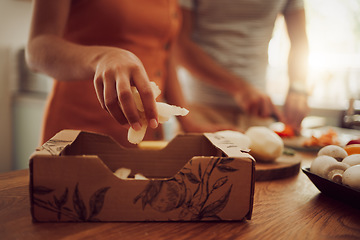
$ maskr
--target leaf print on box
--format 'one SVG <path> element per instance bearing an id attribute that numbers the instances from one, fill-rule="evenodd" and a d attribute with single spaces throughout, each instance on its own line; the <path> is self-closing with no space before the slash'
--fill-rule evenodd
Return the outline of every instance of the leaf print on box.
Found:
<path id="1" fill-rule="evenodd" d="M 143 192 L 134 199 L 135 204 L 141 197 L 143 210 L 147 206 L 145 205 L 149 205 L 154 209 L 161 212 L 167 212 L 177 208 L 181 206 L 184 202 L 186 194 L 186 188 L 184 184 L 179 182 L 174 179 L 170 179 L 165 181 L 159 180 L 151 180 Z"/>
<path id="2" fill-rule="evenodd" d="M 165 180 L 151 180 L 145 188 L 134 200 L 134 204 L 141 199 L 143 211 L 147 205 L 157 211 L 166 212 L 180 209 L 178 219 L 173 220 L 187 220 L 198 221 L 206 219 L 221 220 L 218 214 L 224 209 L 228 202 L 233 185 L 228 183 L 229 178 L 227 174 L 231 174 L 239 170 L 228 165 L 234 161 L 234 158 L 228 158 L 212 157 L 203 170 L 202 161 L 197 161 L 198 166 L 194 168 L 192 159 L 189 163 L 192 167 L 185 167 L 173 178 Z M 223 195 L 216 199 L 212 198 L 213 194 L 220 189 L 225 189 Z M 216 170 L 222 173 L 216 180 L 212 174 Z M 213 175 L 219 176 L 217 173 Z M 191 187 L 186 188 L 187 185 Z"/>
<path id="3" fill-rule="evenodd" d="M 54 194 L 52 197 L 53 201 L 48 200 L 48 195 L 54 192 L 56 190 L 48 188 L 44 186 L 35 186 L 33 190 L 34 196 L 32 200 L 34 204 L 39 207 L 55 213 L 57 214 L 57 221 L 61 221 L 63 216 L 64 216 L 72 221 L 101 221 L 95 217 L 100 213 L 102 209 L 104 204 L 105 196 L 110 187 L 104 187 L 99 189 L 92 194 L 89 200 L 89 209 L 87 209 L 84 201 L 81 194 L 78 184 L 76 184 L 74 191 L 72 195 L 72 205 L 69 199 L 69 189 L 65 188 L 64 192 L 59 197 Z"/>

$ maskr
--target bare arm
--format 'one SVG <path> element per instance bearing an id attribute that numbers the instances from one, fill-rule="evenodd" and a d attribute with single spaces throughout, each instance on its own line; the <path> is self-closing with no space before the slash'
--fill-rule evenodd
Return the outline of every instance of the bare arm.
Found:
<path id="1" fill-rule="evenodd" d="M 186 9 L 182 9 L 183 17 L 183 24 L 180 32 L 177 51 L 176 52 L 178 59 L 182 65 L 188 69 L 194 76 L 213 85 L 230 93 L 235 94 L 236 90 L 248 85 L 244 80 L 238 78 L 237 76 L 233 75 L 223 68 L 215 61 L 194 42 L 192 41 L 191 37 L 193 29 L 194 20 L 193 11 Z"/>
<path id="2" fill-rule="evenodd" d="M 30 35 L 26 51 L 27 62 L 30 68 L 36 71 L 40 71 L 60 80 L 75 80 L 92 78 L 94 74 L 94 64 L 92 59 L 86 57 L 88 47 L 74 44 L 66 41 L 62 38 L 67 20 L 71 3 L 71 0 L 57 1 L 40 1 L 42 0 L 33 2 L 33 15 L 31 25 Z M 66 67 L 67 71 L 63 71 Z"/>
<path id="3" fill-rule="evenodd" d="M 177 47 L 175 52 L 180 64 L 186 68 L 195 76 L 199 79 L 227 92 L 232 96 L 233 96 L 238 105 L 246 112 L 253 115 L 257 115 L 261 117 L 268 117 L 272 115 L 277 115 L 278 118 L 281 118 L 280 114 L 274 105 L 273 105 L 269 96 L 254 87 L 243 79 L 233 74 L 221 66 L 199 47 L 196 43 L 192 41 L 191 37 L 194 20 L 194 17 L 192 11 L 187 9 L 183 9 L 183 25 L 181 30 Z"/>
<path id="4" fill-rule="evenodd" d="M 168 103 L 179 106 L 189 109 L 186 101 L 180 84 L 177 77 L 176 67 L 177 59 L 174 53 L 174 44 L 171 48 L 171 52 L 168 67 L 168 81 L 166 81 L 166 86 L 165 97 Z M 235 130 L 233 126 L 220 124 L 206 124 L 199 122 L 193 117 L 193 113 L 190 108 L 189 114 L 183 117 L 179 117 L 178 120 L 181 125 L 183 132 L 201 132 L 199 133 L 207 132 L 214 132 L 222 130 L 226 130 L 228 129 Z"/>
<path id="5" fill-rule="evenodd" d="M 307 77 L 308 43 L 306 29 L 305 13 L 303 9 L 302 10 L 294 11 L 284 16 L 287 26 L 288 33 L 291 44 L 288 61 L 288 72 L 290 84 L 284 107 L 284 111 L 286 122 L 293 127 L 296 132 L 300 132 L 301 123 L 303 119 L 308 113 L 309 109 L 307 101 L 306 84 Z"/>
<path id="6" fill-rule="evenodd" d="M 135 55 L 128 51 L 117 48 L 102 46 L 86 46 L 75 44 L 65 40 L 63 36 L 71 4 L 71 0 L 35 0 L 33 3 L 33 16 L 31 26 L 30 35 L 26 50 L 26 54 L 27 62 L 30 68 L 36 71 L 40 71 L 60 81 L 68 81 L 94 79 L 94 86 L 101 106 L 106 110 L 122 125 L 127 126 L 130 124 L 134 129 L 140 129 L 139 115 L 132 96 L 130 88 L 132 84 L 136 86 L 140 93 L 147 118 L 151 127 L 157 127 L 157 113 L 155 105 L 155 100 L 150 86 L 148 77 L 141 62 Z"/>

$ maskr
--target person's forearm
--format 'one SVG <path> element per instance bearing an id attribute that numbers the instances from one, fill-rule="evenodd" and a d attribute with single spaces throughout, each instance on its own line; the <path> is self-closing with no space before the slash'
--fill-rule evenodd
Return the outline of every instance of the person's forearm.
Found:
<path id="1" fill-rule="evenodd" d="M 125 127 L 131 126 L 134 130 L 140 130 L 143 124 L 133 96 L 131 86 L 134 85 L 138 91 L 143 104 L 145 115 L 149 124 L 152 128 L 156 128 L 158 121 L 154 95 L 151 88 L 150 82 L 143 65 L 140 59 L 129 51 L 119 48 L 103 46 L 88 46 L 73 43 L 64 39 L 64 34 L 71 9 L 72 0 L 34 0 L 32 21 L 29 38 L 26 50 L 26 59 L 27 63 L 31 69 L 41 72 L 61 81 L 90 80 L 93 82 L 95 92 L 101 107 L 107 111 L 115 120 Z"/>
<path id="2" fill-rule="evenodd" d="M 197 44 L 191 39 L 192 32 L 196 17 L 194 16 L 192 11 L 187 9 L 182 9 L 183 18 L 183 22 L 177 43 L 175 47 L 176 60 L 192 74 L 200 80 L 208 83 L 233 95 L 237 94 L 242 91 L 246 92 L 251 86 L 243 79 L 230 72 L 213 59 Z"/>
<path id="3" fill-rule="evenodd" d="M 308 55 L 303 52 L 300 53 L 290 52 L 289 57 L 288 65 L 289 87 L 289 91 L 292 91 L 300 93 L 307 94 L 307 60 L 307 56 Z"/>
<path id="4" fill-rule="evenodd" d="M 306 31 L 305 16 L 304 10 L 299 10 L 293 12 L 286 15 L 285 16 L 289 36 L 291 44 L 288 60 L 288 73 L 290 82 L 289 85 L 289 90 L 291 91 L 306 92 L 306 86 L 308 67 L 308 55 L 309 51 L 308 42 Z"/>
<path id="5" fill-rule="evenodd" d="M 195 43 L 189 40 L 180 42 L 177 48 L 176 55 L 178 56 L 179 64 L 186 68 L 190 73 L 200 80 L 212 85 L 232 94 L 236 93 L 247 87 L 250 87 L 248 83 L 244 80 L 237 76 L 233 74 L 226 69 L 221 66 L 206 53 Z"/>
<path id="6" fill-rule="evenodd" d="M 307 38 L 306 34 L 305 29 L 299 33 L 292 37 L 291 46 L 288 59 L 288 74 L 290 82 L 289 85 L 290 86 L 289 90 L 301 92 L 306 93 L 307 91 L 307 85 L 308 63 L 308 56 L 309 50 Z"/>
<path id="7" fill-rule="evenodd" d="M 28 65 L 32 70 L 42 72 L 58 80 L 64 81 L 93 79 L 95 71 L 97 58 L 100 58 L 102 53 L 106 51 L 108 47 L 99 47 L 85 46 L 72 43 L 53 35 L 45 35 L 40 35 L 30 40 L 27 46 L 26 53 L 26 57 Z"/>
<path id="8" fill-rule="evenodd" d="M 308 44 L 305 26 L 305 13 L 303 9 L 294 11 L 285 15 L 291 46 L 288 61 L 289 88 L 283 109 L 285 117 L 285 123 L 291 126 L 294 130 L 296 134 L 300 134 L 302 121 L 309 111 L 308 100 L 307 82 L 308 60 Z"/>

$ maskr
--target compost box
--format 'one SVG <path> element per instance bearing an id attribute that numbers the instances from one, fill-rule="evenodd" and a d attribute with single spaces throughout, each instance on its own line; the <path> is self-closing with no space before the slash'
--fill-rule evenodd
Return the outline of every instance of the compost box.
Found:
<path id="1" fill-rule="evenodd" d="M 94 133 L 75 130 L 63 130 L 35 151 L 30 158 L 30 197 L 32 218 L 34 222 L 65 222 L 102 221 L 106 222 L 121 221 L 227 221 L 251 219 L 253 204 L 255 162 L 251 155 L 223 137 L 211 133 L 178 135 L 164 147 L 160 149 L 126 148 L 121 146 L 110 137 Z M 124 180 L 119 178 L 113 173 L 120 168 L 126 168 L 131 170 L 130 176 Z M 132 176 L 137 173 L 144 175 L 147 179 L 136 179 Z"/>

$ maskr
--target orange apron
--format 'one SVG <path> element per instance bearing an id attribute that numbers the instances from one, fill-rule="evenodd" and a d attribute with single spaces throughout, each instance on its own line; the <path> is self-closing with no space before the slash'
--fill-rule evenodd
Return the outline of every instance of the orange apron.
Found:
<path id="1" fill-rule="evenodd" d="M 133 52 L 143 63 L 150 80 L 157 83 L 162 91 L 167 77 L 167 63 L 169 52 L 169 45 L 176 35 L 178 31 L 180 19 L 180 12 L 176 0 L 82 0 L 73 2 L 70 12 L 64 37 L 71 42 L 89 46 L 96 45 L 119 47 Z M 114 120 L 106 111 L 102 109 L 98 101 L 93 84 L 93 79 L 85 79 L 81 81 L 69 82 L 54 80 L 53 88 L 49 96 L 45 114 L 41 141 L 43 143 L 63 129 L 76 129 L 95 132 L 109 135 L 122 145 L 128 147 L 133 146 L 127 140 L 127 130 Z M 149 127 L 145 139 L 150 140 L 162 139 L 162 131 L 152 131 Z"/>

